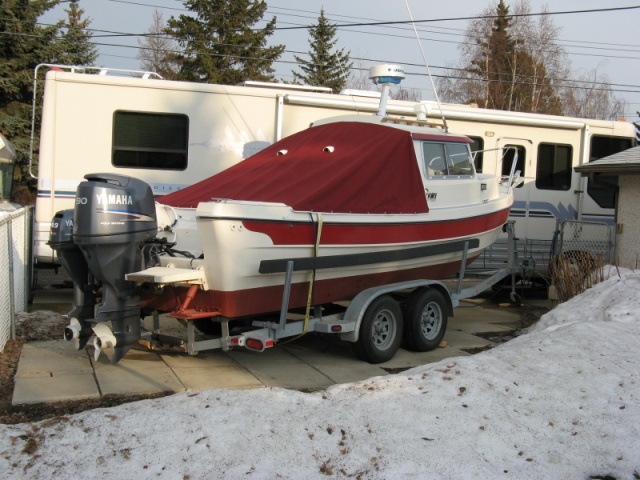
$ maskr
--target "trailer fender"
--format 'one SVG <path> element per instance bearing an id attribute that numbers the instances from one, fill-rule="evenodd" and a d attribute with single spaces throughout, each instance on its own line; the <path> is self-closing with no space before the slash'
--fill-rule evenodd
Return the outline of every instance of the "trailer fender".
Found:
<path id="1" fill-rule="evenodd" d="M 365 312 L 369 306 L 374 300 L 382 295 L 407 290 L 425 287 L 438 289 L 443 295 L 446 300 L 448 309 L 448 315 L 453 316 L 453 303 L 449 289 L 442 282 L 435 280 L 414 280 L 412 281 L 402 282 L 375 287 L 364 290 L 354 297 L 344 314 L 344 323 L 352 323 L 356 326 L 353 331 L 347 332 L 340 334 L 340 339 L 350 342 L 354 342 L 358 341 L 361 323 Z"/>

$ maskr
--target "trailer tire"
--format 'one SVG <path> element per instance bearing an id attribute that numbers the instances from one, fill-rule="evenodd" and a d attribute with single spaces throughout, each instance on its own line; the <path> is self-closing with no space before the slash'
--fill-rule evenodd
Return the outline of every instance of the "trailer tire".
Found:
<path id="1" fill-rule="evenodd" d="M 390 360 L 397 352 L 401 344 L 403 327 L 402 312 L 398 303 L 389 295 L 384 295 L 377 298 L 367 307 L 360 325 L 358 340 L 353 345 L 354 351 L 359 358 L 372 364 L 377 364 Z"/>
<path id="2" fill-rule="evenodd" d="M 447 303 L 442 293 L 435 289 L 428 288 L 416 290 L 408 299 L 404 308 L 404 317 L 405 321 L 403 338 L 405 347 L 411 350 L 422 352 L 431 351 L 439 345 L 446 331 L 448 315 Z"/>

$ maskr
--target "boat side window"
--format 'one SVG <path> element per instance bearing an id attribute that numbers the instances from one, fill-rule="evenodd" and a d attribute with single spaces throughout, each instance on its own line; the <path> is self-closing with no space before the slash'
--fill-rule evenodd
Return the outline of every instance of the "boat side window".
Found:
<path id="1" fill-rule="evenodd" d="M 473 175 L 473 169 L 468 144 L 464 143 L 446 143 L 447 160 L 449 175 L 466 176 Z"/>
<path id="2" fill-rule="evenodd" d="M 538 153 L 536 179 L 535 184 L 538 189 L 551 190 L 568 190 L 571 188 L 572 172 L 572 147 L 569 145 L 563 145 L 543 143 L 539 145 Z"/>
<path id="3" fill-rule="evenodd" d="M 442 143 L 422 142 L 423 156 L 425 168 L 425 172 L 428 177 L 444 176 L 448 174 L 444 146 Z"/>
<path id="4" fill-rule="evenodd" d="M 113 118 L 112 163 L 115 167 L 169 170 L 183 170 L 187 169 L 189 119 L 187 115 L 181 114 L 137 112 L 131 111 L 115 111 Z"/>

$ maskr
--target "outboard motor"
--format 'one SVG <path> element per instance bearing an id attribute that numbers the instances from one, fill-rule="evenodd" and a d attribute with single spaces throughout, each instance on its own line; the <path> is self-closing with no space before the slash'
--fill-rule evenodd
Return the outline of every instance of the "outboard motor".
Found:
<path id="1" fill-rule="evenodd" d="M 73 241 L 73 221 L 74 209 L 58 211 L 52 220 L 49 244 L 56 253 L 59 261 L 63 268 L 68 272 L 72 279 L 74 287 L 73 309 L 67 314 L 71 322 L 64 332 L 64 338 L 69 341 L 74 340 L 76 349 L 83 349 L 92 334 L 92 324 L 86 320 L 93 319 L 96 301 L 95 286 L 92 281 L 88 265 L 80 249 Z"/>
<path id="2" fill-rule="evenodd" d="M 74 212 L 73 239 L 84 255 L 90 271 L 102 285 L 102 301 L 96 308 L 94 322 L 111 322 L 112 332 L 105 324 L 98 324 L 92 329 L 96 335 L 96 357 L 102 348 L 113 347 L 112 363 L 118 362 L 141 337 L 140 314 L 140 304 L 135 283 L 125 280 L 125 274 L 140 270 L 143 266 L 141 247 L 144 242 L 155 237 L 157 230 L 154 198 L 150 187 L 144 181 L 121 175 L 106 173 L 85 175 L 86 182 L 79 183 L 76 195 L 76 204 Z"/>

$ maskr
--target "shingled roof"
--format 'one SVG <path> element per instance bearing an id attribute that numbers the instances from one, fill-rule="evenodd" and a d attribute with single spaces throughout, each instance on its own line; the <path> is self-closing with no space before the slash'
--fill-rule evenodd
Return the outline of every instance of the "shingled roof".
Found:
<path id="1" fill-rule="evenodd" d="M 640 174 L 640 146 L 637 146 L 609 156 L 608 156 L 581 166 L 575 167 L 575 170 L 585 176 L 594 173 L 604 173 L 614 175 Z"/>

